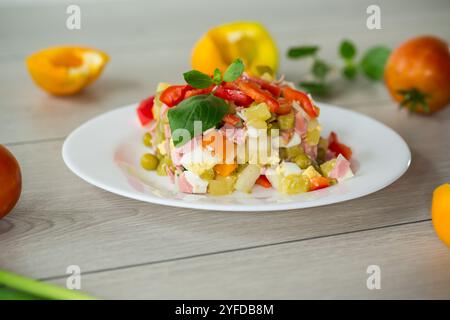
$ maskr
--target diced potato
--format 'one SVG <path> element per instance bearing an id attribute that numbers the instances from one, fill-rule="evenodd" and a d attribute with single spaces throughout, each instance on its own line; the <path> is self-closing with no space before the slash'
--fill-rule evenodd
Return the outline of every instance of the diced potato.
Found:
<path id="1" fill-rule="evenodd" d="M 318 172 L 317 172 L 313 166 L 309 166 L 307 169 L 302 172 L 302 176 L 303 175 L 309 179 L 316 178 L 314 177 L 319 177 L 322 175 Z"/>
<path id="2" fill-rule="evenodd" d="M 321 134 L 320 130 L 315 129 L 311 131 L 307 131 L 306 137 L 306 141 L 309 145 L 313 146 L 318 144 L 320 139 L 320 134 Z"/>
<path id="3" fill-rule="evenodd" d="M 258 103 L 260 104 L 254 105 L 246 109 L 244 109 L 244 114 L 248 122 L 254 119 L 263 120 L 263 121 L 267 120 L 271 118 L 271 114 L 267 104 L 263 103 Z"/>
<path id="4" fill-rule="evenodd" d="M 253 164 L 249 164 L 239 175 L 235 186 L 236 190 L 243 192 L 250 193 L 256 181 L 260 175 L 260 167 L 257 165 Z"/>
<path id="5" fill-rule="evenodd" d="M 265 129 L 267 128 L 267 124 L 265 120 L 252 118 L 248 120 L 246 124 L 247 124 L 247 126 L 257 129 Z"/>

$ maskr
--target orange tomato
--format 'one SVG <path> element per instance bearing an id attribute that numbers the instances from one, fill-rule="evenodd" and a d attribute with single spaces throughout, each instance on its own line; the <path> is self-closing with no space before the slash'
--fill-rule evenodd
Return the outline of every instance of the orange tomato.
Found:
<path id="1" fill-rule="evenodd" d="M 442 40 L 431 36 L 422 36 L 408 41 L 399 46 L 391 55 L 388 60 L 385 70 L 385 83 L 392 97 L 403 106 L 420 113 L 427 113 L 434 112 L 443 108 L 450 102 L 450 54 L 448 44 Z"/>
<path id="2" fill-rule="evenodd" d="M 4 146 L 0 145 L 0 219 L 10 212 L 13 208 L 17 202 L 20 196 L 22 183 L 21 174 L 20 168 L 15 158 Z"/>
<path id="3" fill-rule="evenodd" d="M 435 189 L 433 193 L 431 212 L 432 212 L 432 219 L 433 225 L 437 234 L 442 241 L 450 247 L 450 184 L 443 184 Z"/>

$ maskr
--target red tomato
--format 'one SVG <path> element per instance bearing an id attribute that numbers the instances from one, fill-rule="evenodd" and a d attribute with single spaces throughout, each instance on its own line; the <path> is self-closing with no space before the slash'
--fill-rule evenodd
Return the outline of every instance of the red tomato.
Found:
<path id="1" fill-rule="evenodd" d="M 137 113 L 140 121 L 143 126 L 147 124 L 153 120 L 154 118 L 152 108 L 153 110 L 154 100 L 154 96 L 152 96 L 144 100 L 142 100 L 137 109 Z"/>
<path id="2" fill-rule="evenodd" d="M 240 89 L 247 95 L 259 103 L 262 102 L 266 103 L 268 105 L 271 112 L 275 112 L 279 109 L 279 104 L 277 100 L 273 98 L 273 96 L 268 92 L 262 89 L 255 83 L 241 80 L 237 83 Z"/>
<path id="3" fill-rule="evenodd" d="M 352 152 L 351 148 L 344 144 L 339 142 L 337 135 L 335 132 L 331 132 L 329 137 L 328 140 L 329 145 L 329 149 L 337 155 L 342 154 L 347 160 L 351 160 Z"/>
<path id="4" fill-rule="evenodd" d="M 314 118 L 318 116 L 318 112 L 317 110 L 312 103 L 311 99 L 308 96 L 308 95 L 300 91 L 293 89 L 289 87 L 284 87 L 282 90 L 284 98 L 291 101 L 297 101 L 301 106 L 306 113 L 312 118 Z"/>
<path id="5" fill-rule="evenodd" d="M 175 106 L 182 101 L 185 97 L 186 92 L 190 89 L 192 89 L 193 88 L 188 85 L 176 85 L 166 88 L 161 94 L 159 100 L 168 106 L 168 107 L 172 107 Z"/>
<path id="6" fill-rule="evenodd" d="M 310 179 L 310 191 L 312 191 L 328 187 L 330 184 L 329 179 L 328 179 L 325 177 L 315 177 Z"/>
<path id="7" fill-rule="evenodd" d="M 0 144 L 0 218 L 4 217 L 7 214 L 11 211 L 17 202 L 20 196 L 21 192 L 22 181 L 20 168 L 18 163 L 14 156 L 4 147 Z"/>
<path id="8" fill-rule="evenodd" d="M 237 106 L 241 106 L 246 107 L 250 105 L 253 101 L 254 100 L 244 93 L 238 90 L 224 88 L 222 87 L 218 87 L 214 94 L 216 96 L 225 100 L 233 101 Z"/>
<path id="9" fill-rule="evenodd" d="M 450 53 L 448 43 L 432 36 L 422 36 L 408 41 L 399 46 L 389 57 L 385 70 L 385 83 L 391 95 L 397 102 L 413 111 L 423 113 L 434 112 L 443 108 L 450 103 Z"/>
<path id="10" fill-rule="evenodd" d="M 256 180 L 256 184 L 257 184 L 265 188 L 271 188 L 272 186 L 270 182 L 267 178 L 266 176 L 262 175 Z"/>

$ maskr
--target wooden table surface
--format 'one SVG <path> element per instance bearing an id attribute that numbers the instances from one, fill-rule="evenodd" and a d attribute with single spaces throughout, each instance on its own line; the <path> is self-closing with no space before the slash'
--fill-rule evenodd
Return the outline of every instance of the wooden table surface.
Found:
<path id="1" fill-rule="evenodd" d="M 415 116 L 398 110 L 381 84 L 373 84 L 363 79 L 352 82 L 336 80 L 336 91 L 326 101 L 372 116 L 396 130 L 410 146 L 413 160 L 410 168 L 402 178 L 383 190 L 356 200 L 317 208 L 276 212 L 213 212 L 167 207 L 134 201 L 99 189 L 86 183 L 69 171 L 61 157 L 62 142 L 70 132 L 92 117 L 148 96 L 159 81 L 180 82 L 182 72 L 189 69 L 190 51 L 195 40 L 211 25 L 241 19 L 259 20 L 264 23 L 278 42 L 281 55 L 281 72 L 291 80 L 299 80 L 304 73 L 305 63 L 285 59 L 286 48 L 298 44 L 320 44 L 323 58 L 336 62 L 338 44 L 342 38 L 352 39 L 361 50 L 379 43 L 394 47 L 409 37 L 420 34 L 433 34 L 450 41 L 450 1 L 376 1 L 381 8 L 382 30 L 367 30 L 366 25 L 366 9 L 373 1 L 318 2 L 314 1 L 192 1 L 183 1 L 78 1 L 82 14 L 81 30 L 68 30 L 65 26 L 67 4 L 63 1 L 40 1 L 0 2 L 0 141 L 14 153 L 21 165 L 24 183 L 22 196 L 16 208 L 0 222 L 0 268 L 57 284 L 65 284 L 68 265 L 79 265 L 82 273 L 82 291 L 102 298 L 450 298 L 450 250 L 436 238 L 430 219 L 430 202 L 433 189 L 439 184 L 450 181 L 450 108 L 432 117 Z M 52 97 L 39 90 L 32 82 L 25 68 L 24 59 L 30 53 L 44 47 L 68 43 L 91 45 L 110 53 L 111 60 L 100 80 L 80 95 L 67 98 Z M 366 270 L 372 264 L 381 268 L 381 290 L 368 290 Z"/>

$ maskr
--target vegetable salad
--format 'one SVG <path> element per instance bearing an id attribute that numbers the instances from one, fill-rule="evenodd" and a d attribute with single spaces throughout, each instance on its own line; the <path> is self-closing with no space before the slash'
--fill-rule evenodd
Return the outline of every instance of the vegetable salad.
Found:
<path id="1" fill-rule="evenodd" d="M 352 149 L 340 141 L 334 131 L 327 137 L 321 136 L 322 128 L 318 120 L 320 112 L 310 95 L 295 89 L 292 84 L 283 80 L 275 80 L 268 72 L 258 79 L 243 72 L 244 68 L 242 61 L 237 59 L 222 74 L 217 68 L 212 76 L 193 70 L 183 74 L 186 84 L 179 85 L 159 84 L 154 95 L 142 101 L 136 110 L 140 123 L 148 129 L 142 141 L 150 150 L 140 158 L 142 167 L 147 170 L 155 170 L 158 175 L 167 176 L 180 192 L 219 195 L 225 195 L 237 191 L 248 193 L 257 185 L 268 189 L 273 188 L 284 194 L 296 194 L 328 187 L 353 176 L 350 164 Z"/>

